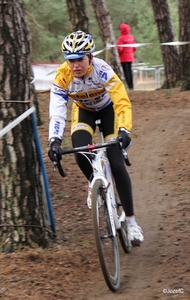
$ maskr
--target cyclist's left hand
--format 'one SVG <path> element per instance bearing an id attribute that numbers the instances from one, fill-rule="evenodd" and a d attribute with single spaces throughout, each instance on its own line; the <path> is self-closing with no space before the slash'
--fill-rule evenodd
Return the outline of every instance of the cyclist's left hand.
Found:
<path id="1" fill-rule="evenodd" d="M 119 130 L 118 137 L 119 140 L 121 140 L 121 146 L 123 149 L 127 149 L 131 144 L 131 138 L 129 137 L 129 133 L 126 132 L 128 131 L 123 130 Z"/>

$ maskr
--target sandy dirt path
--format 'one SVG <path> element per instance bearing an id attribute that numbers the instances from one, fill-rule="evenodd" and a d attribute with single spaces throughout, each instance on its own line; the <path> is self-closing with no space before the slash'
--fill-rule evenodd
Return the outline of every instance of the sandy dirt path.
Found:
<path id="1" fill-rule="evenodd" d="M 48 125 L 48 111 L 49 93 L 40 95 L 40 107 L 44 123 L 39 129 L 54 211 L 57 231 L 57 239 L 49 248 L 43 249 L 39 247 L 30 248 L 24 247 L 13 254 L 0 254 L 0 298 L 4 300 L 142 300 L 169 300 L 173 299 L 182 300 L 190 300 L 190 268 L 189 264 L 190 250 L 189 244 L 190 224 L 190 91 L 182 93 L 177 89 L 145 92 L 130 91 L 129 95 L 133 106 L 133 130 L 131 135 L 133 143 L 128 155 L 133 165 L 128 168 L 132 181 L 135 212 L 138 223 L 144 231 L 145 240 L 141 247 L 132 249 L 131 254 L 125 254 L 121 248 L 121 287 L 116 293 L 111 292 L 104 281 L 96 251 L 92 227 L 91 213 L 86 205 L 86 180 L 77 167 L 73 157 L 65 158 L 62 162 L 68 175 L 64 180 L 55 172 L 47 154 L 49 148 L 47 143 Z M 69 147 L 70 137 L 70 124 L 69 115 L 64 140 L 65 146 Z"/>
<path id="2" fill-rule="evenodd" d="M 163 263 L 172 255 L 169 251 L 168 247 L 170 244 L 170 231 L 173 235 L 172 226 L 169 218 L 172 211 L 178 203 L 178 199 L 172 193 L 172 186 L 165 178 L 167 175 L 167 162 L 168 156 L 172 155 L 174 141 L 183 134 L 183 132 L 188 125 L 190 113 L 190 109 L 177 110 L 171 108 L 154 111 L 153 115 L 151 111 L 146 112 L 146 118 L 147 122 L 140 122 L 137 115 L 132 136 L 133 140 L 133 145 L 129 152 L 129 156 L 132 163 L 132 167 L 128 169 L 131 176 L 133 187 L 134 200 L 136 215 L 139 225 L 143 228 L 145 240 L 140 248 L 133 248 L 131 254 L 124 254 L 121 249 L 121 287 L 117 293 L 110 292 L 105 284 L 100 270 L 97 270 L 96 276 L 92 278 L 91 285 L 84 287 L 83 285 L 79 288 L 80 292 L 87 290 L 89 295 L 79 297 L 78 299 L 122 300 L 139 299 L 143 300 L 162 299 L 171 299 L 171 296 L 181 299 L 188 299 L 188 295 L 179 290 L 173 295 L 174 289 L 186 288 L 181 282 L 174 286 L 170 282 L 170 278 L 167 277 L 167 270 L 168 266 Z M 167 289 L 167 293 L 163 293 L 163 289 Z"/>

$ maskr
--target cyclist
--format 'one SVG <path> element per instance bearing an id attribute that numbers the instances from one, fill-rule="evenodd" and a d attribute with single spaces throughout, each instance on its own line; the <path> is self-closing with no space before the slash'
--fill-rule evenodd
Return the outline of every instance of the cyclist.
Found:
<path id="1" fill-rule="evenodd" d="M 49 143 L 50 147 L 48 154 L 52 161 L 56 161 L 60 159 L 59 151 L 64 133 L 67 111 L 67 104 L 70 97 L 73 100 L 71 122 L 71 136 L 73 147 L 83 146 L 92 143 L 92 137 L 95 131 L 95 120 L 101 119 L 103 133 L 106 141 L 114 139 L 118 136 L 122 137 L 122 146 L 125 150 L 131 143 L 130 133 L 132 125 L 132 119 L 131 104 L 124 85 L 112 68 L 103 60 L 92 56 L 92 53 L 96 47 L 92 36 L 82 31 L 76 31 L 65 37 L 62 43 L 62 51 L 66 60 L 57 70 L 52 86 L 50 96 L 49 114 L 50 118 L 49 129 Z M 107 155 L 109 160 L 119 196 L 125 212 L 129 238 L 133 246 L 139 246 L 143 240 L 142 229 L 137 225 L 134 214 L 131 181 L 125 166 L 122 152 L 118 145 L 118 147 L 107 148 Z M 92 175 L 92 167 L 85 157 L 80 154 L 75 154 L 76 161 L 79 167 L 90 183 Z"/>

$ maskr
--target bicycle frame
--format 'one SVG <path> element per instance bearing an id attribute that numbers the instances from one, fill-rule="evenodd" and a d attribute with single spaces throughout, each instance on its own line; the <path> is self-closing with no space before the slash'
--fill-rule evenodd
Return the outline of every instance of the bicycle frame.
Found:
<path id="1" fill-rule="evenodd" d="M 116 146 L 120 141 L 116 140 L 105 143 L 102 131 L 100 129 L 100 136 L 101 144 L 95 144 L 68 149 L 62 151 L 62 155 L 74 153 L 79 153 L 85 156 L 86 158 L 92 166 L 93 172 L 93 179 L 89 186 L 93 187 L 96 180 L 100 180 L 107 191 L 110 200 L 107 204 L 110 215 L 112 222 L 112 227 L 113 235 L 116 236 L 116 231 L 121 228 L 121 222 L 125 222 L 125 213 L 123 210 L 120 216 L 118 216 L 117 209 L 117 205 L 116 201 L 111 170 L 109 161 L 106 154 L 106 148 L 113 146 Z M 58 166 L 59 174 L 65 178 L 66 174 L 62 168 L 60 162 L 54 164 L 54 167 Z M 123 154 L 125 161 L 127 165 L 131 165 L 127 155 L 124 150 Z M 92 160 L 89 159 L 89 153 L 92 157 Z M 99 119 L 95 124 L 99 125 Z"/>
<path id="2" fill-rule="evenodd" d="M 121 222 L 124 222 L 125 218 L 125 214 L 123 210 L 121 216 L 118 216 L 117 211 L 117 205 L 115 197 L 113 182 L 110 164 L 105 152 L 107 147 L 116 146 L 119 142 L 115 140 L 107 143 L 96 144 L 68 149 L 66 150 L 62 150 L 62 155 L 73 153 L 79 153 L 85 156 L 87 160 L 91 163 L 93 169 L 93 173 L 94 177 L 90 185 L 92 188 L 96 180 L 100 180 L 107 192 L 110 200 L 107 204 L 110 215 L 112 222 L 112 229 L 114 237 L 117 230 L 121 228 Z M 55 166 L 57 165 L 60 174 L 65 178 L 66 174 L 63 170 L 61 166 L 60 162 L 57 164 L 56 162 Z M 89 159 L 89 154 L 91 154 L 92 160 Z"/>
<path id="3" fill-rule="evenodd" d="M 105 168 L 104 172 L 106 178 L 110 184 L 109 188 L 111 188 L 110 195 L 110 200 L 113 214 L 116 230 L 120 229 L 121 227 L 121 222 L 124 222 L 126 216 L 124 211 L 123 210 L 121 216 L 118 216 L 117 210 L 117 206 L 114 189 L 113 182 L 112 174 L 110 165 L 109 161 L 105 152 L 107 150 L 103 149 L 102 150 L 102 154 L 104 158 Z M 100 138 L 101 143 L 105 143 L 104 138 L 102 130 L 100 126 L 101 122 L 101 120 L 97 120 L 95 124 L 99 126 L 99 130 Z M 122 152 L 124 156 L 126 163 L 130 165 L 126 152 L 122 149 Z"/>
<path id="4" fill-rule="evenodd" d="M 121 222 L 125 222 L 125 214 L 123 210 L 121 216 L 118 216 L 117 209 L 117 204 L 116 202 L 114 189 L 112 175 L 110 165 L 107 157 L 105 153 L 106 149 L 99 149 L 96 153 L 92 153 L 94 156 L 91 163 L 94 172 L 94 177 L 90 185 L 92 186 L 92 194 L 93 192 L 93 187 L 96 180 L 101 180 L 103 186 L 106 190 L 106 194 L 107 192 L 110 201 L 107 201 L 107 206 L 110 216 L 112 223 L 112 232 L 114 236 L 116 235 L 116 231 L 121 228 Z"/>

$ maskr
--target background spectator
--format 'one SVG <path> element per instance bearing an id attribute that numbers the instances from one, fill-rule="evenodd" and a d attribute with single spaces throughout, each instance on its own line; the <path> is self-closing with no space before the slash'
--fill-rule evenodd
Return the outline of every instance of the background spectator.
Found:
<path id="1" fill-rule="evenodd" d="M 118 46 L 119 57 L 123 70 L 126 81 L 129 89 L 133 89 L 134 88 L 133 83 L 132 62 L 134 61 L 134 52 L 135 52 L 137 48 L 135 47 L 128 47 Z M 133 44 L 136 43 L 134 38 L 130 33 L 130 29 L 131 29 L 129 25 L 124 23 L 121 23 L 119 27 L 120 31 L 120 37 L 118 38 L 117 45 L 129 44 Z"/>

